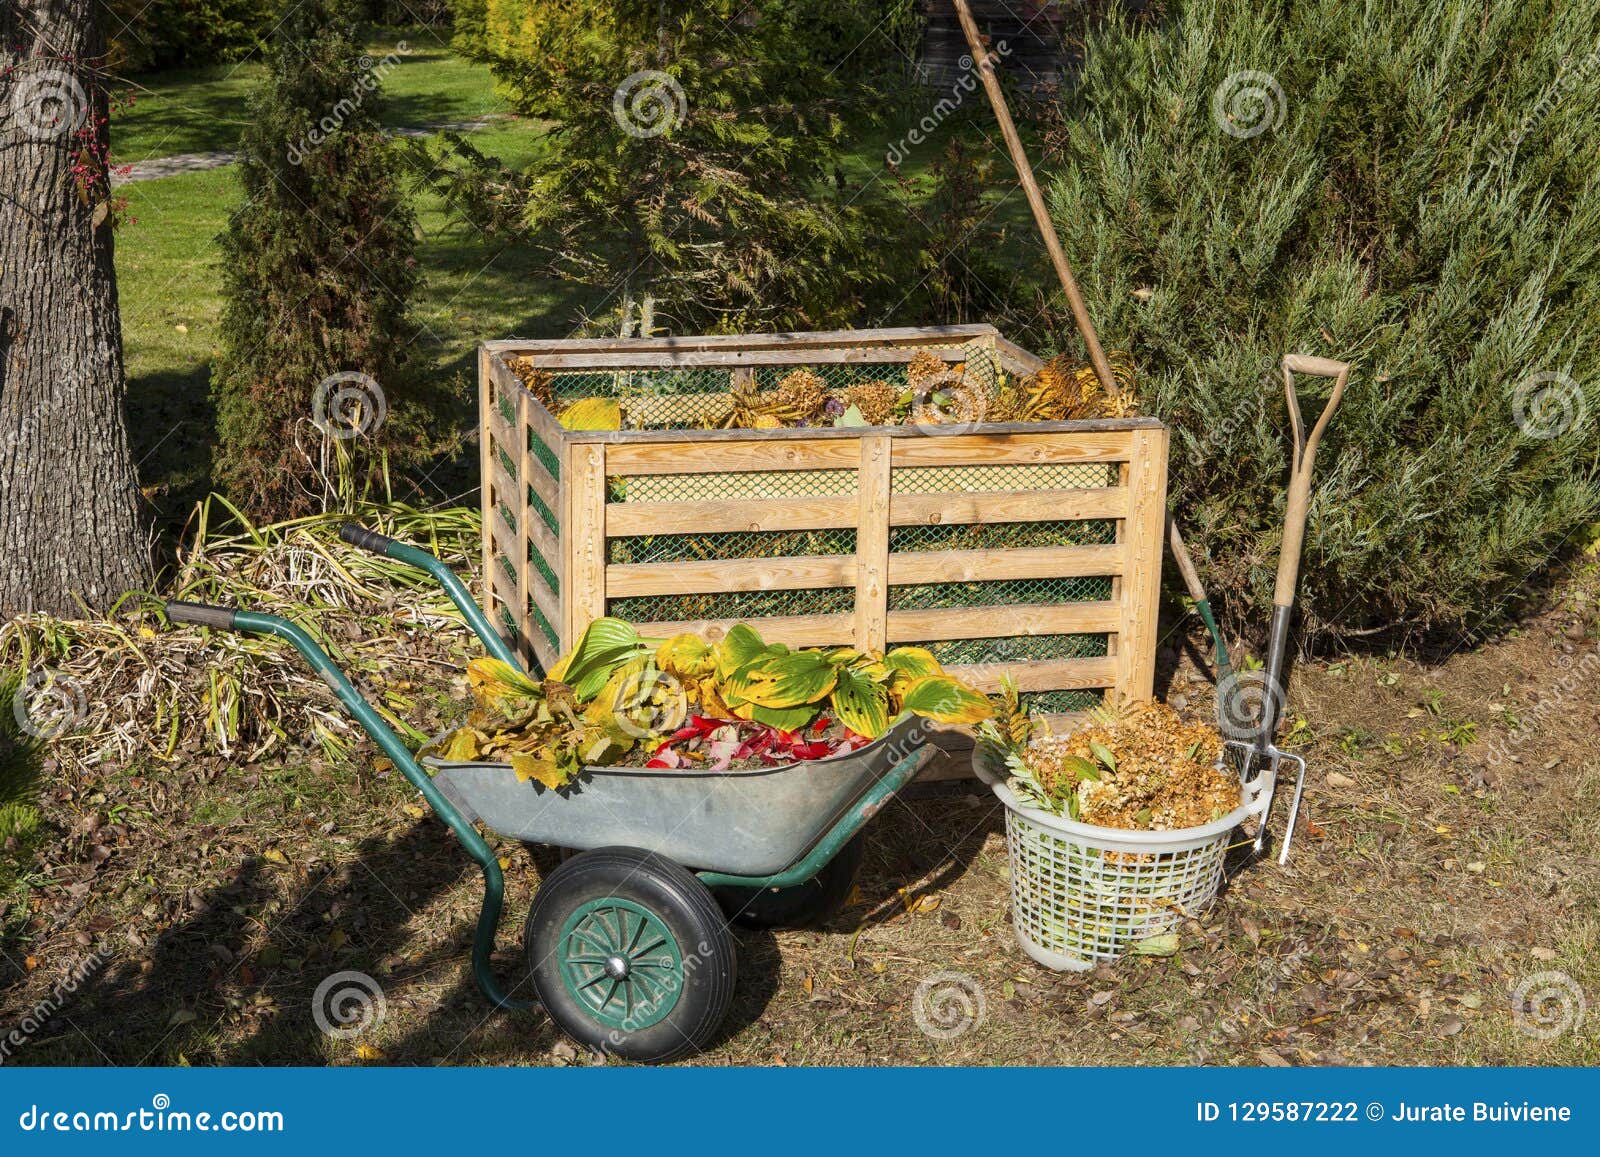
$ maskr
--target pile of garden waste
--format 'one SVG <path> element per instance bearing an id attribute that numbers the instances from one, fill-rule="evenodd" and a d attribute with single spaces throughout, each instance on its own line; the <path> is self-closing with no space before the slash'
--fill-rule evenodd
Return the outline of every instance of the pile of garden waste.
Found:
<path id="1" fill-rule="evenodd" d="M 1006 766 L 1007 785 L 1024 805 L 1088 824 L 1124 830 L 1175 831 L 1204 825 L 1235 810 L 1241 802 L 1240 779 L 1221 762 L 1222 736 L 1210 725 L 1185 721 L 1170 707 L 1157 701 L 1094 711 L 1090 725 L 1062 737 L 1044 732 L 1018 707 L 1015 687 L 1007 685 L 997 717 L 981 724 L 980 741 Z"/>
<path id="2" fill-rule="evenodd" d="M 882 655 L 844 647 L 793 650 L 765 640 L 749 625 L 736 625 L 714 643 L 693 634 L 645 640 L 630 623 L 603 617 L 590 625 L 574 648 L 540 680 L 492 657 L 475 659 L 468 665 L 468 685 L 476 704 L 465 724 L 438 742 L 433 752 L 448 761 L 508 762 L 519 778 L 554 788 L 570 783 L 585 767 L 615 765 L 722 770 L 771 766 L 828 757 L 872 742 L 908 713 L 944 723 L 975 724 L 993 715 L 987 696 L 947 673 L 926 649 L 902 646 Z"/>
<path id="3" fill-rule="evenodd" d="M 758 429 L 1053 421 L 1128 416 L 1136 411 L 1132 390 L 1132 363 L 1122 354 L 1110 356 L 1120 392 L 1107 394 L 1092 368 L 1062 356 L 1048 361 L 1033 374 L 1014 376 L 985 365 L 980 369 L 963 362 L 952 364 L 926 350 L 915 355 L 906 368 L 904 386 L 879 379 L 834 386 L 812 369 L 798 368 L 785 375 L 773 389 L 762 390 L 753 379 L 741 379 L 726 393 L 698 396 L 697 423 L 706 428 Z M 536 358 L 513 358 L 512 367 L 529 391 L 569 429 L 600 430 L 653 427 L 660 411 L 661 393 L 655 389 L 642 396 L 559 398 L 555 378 L 537 367 Z"/>

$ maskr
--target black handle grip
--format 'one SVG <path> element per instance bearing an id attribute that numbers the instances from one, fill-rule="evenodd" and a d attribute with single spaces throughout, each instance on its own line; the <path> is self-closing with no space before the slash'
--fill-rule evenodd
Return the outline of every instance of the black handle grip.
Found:
<path id="1" fill-rule="evenodd" d="M 346 523 L 341 527 L 340 536 L 343 541 L 358 548 L 375 554 L 384 555 L 395 540 L 390 537 L 368 529 L 356 523 Z"/>
<path id="2" fill-rule="evenodd" d="M 166 602 L 165 608 L 168 619 L 175 623 L 190 623 L 222 630 L 235 630 L 235 609 L 206 604 L 174 600 Z"/>

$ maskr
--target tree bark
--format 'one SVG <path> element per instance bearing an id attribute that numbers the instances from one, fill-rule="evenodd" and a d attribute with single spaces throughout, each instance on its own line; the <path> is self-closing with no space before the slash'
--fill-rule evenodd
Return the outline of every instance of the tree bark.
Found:
<path id="1" fill-rule="evenodd" d="M 126 386 L 113 252 L 114 215 L 106 165 L 108 94 L 97 70 L 104 58 L 103 6 L 96 0 L 0 0 L 0 242 L 0 620 L 33 610 L 76 617 L 83 609 L 104 610 L 126 591 L 150 583 L 150 556 L 124 414 Z"/>

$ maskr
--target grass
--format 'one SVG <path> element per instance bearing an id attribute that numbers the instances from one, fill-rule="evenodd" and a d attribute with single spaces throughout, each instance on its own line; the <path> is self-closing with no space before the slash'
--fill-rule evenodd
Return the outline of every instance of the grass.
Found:
<path id="1" fill-rule="evenodd" d="M 249 91 L 265 74 L 265 64 L 257 57 L 238 62 L 130 77 L 122 88 L 135 100 L 112 118 L 113 162 L 123 164 L 188 153 L 234 150 L 246 121 Z M 367 53 L 377 62 L 396 52 L 400 62 L 383 72 L 384 97 L 383 124 L 393 127 L 412 127 L 470 120 L 505 113 L 507 107 L 494 93 L 492 80 L 485 69 L 455 55 L 433 30 L 420 29 L 404 31 L 385 30 L 367 37 Z M 397 47 L 402 40 L 408 48 L 402 54 Z"/>
<path id="2" fill-rule="evenodd" d="M 129 388 L 128 410 L 145 494 L 168 519 L 181 519 L 209 487 L 209 365 L 216 352 L 222 307 L 219 239 L 242 196 L 235 168 L 225 167 L 125 185 L 131 223 L 118 232 L 116 257 Z M 422 238 L 416 255 L 426 274 L 413 306 L 424 373 L 448 384 L 464 421 L 471 412 L 470 358 L 477 341 L 496 336 L 565 333 L 577 298 L 570 286 L 541 277 L 535 252 L 526 246 L 494 246 L 447 218 L 439 198 L 425 191 L 414 200 Z M 541 146 L 541 130 L 527 121 L 508 121 L 473 129 L 469 138 L 483 151 L 515 163 L 530 160 Z"/>

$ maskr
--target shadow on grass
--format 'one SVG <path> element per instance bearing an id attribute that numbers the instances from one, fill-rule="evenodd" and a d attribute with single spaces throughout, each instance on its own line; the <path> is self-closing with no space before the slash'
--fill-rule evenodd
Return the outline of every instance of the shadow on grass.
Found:
<path id="1" fill-rule="evenodd" d="M 554 1029 L 537 1014 L 499 1014 L 490 1009 L 473 985 L 468 960 L 476 907 L 442 927 L 417 931 L 439 899 L 477 872 L 442 825 L 422 820 L 396 839 L 363 840 L 356 861 L 308 870 L 286 897 L 278 878 L 291 869 L 254 856 L 244 861 L 226 882 L 194 898 L 188 918 L 159 934 L 145 967 L 115 960 L 78 990 L 43 1040 L 18 1054 L 18 1064 L 233 1064 L 318 1065 L 355 1057 L 355 1043 L 329 1038 L 319 1028 L 312 1005 L 320 983 L 343 972 L 365 973 L 384 991 L 389 1032 L 377 1025 L 361 1038 L 396 1063 L 521 1059 L 554 1043 Z M 511 977 L 517 965 L 509 952 L 496 961 L 503 978 Z"/>

